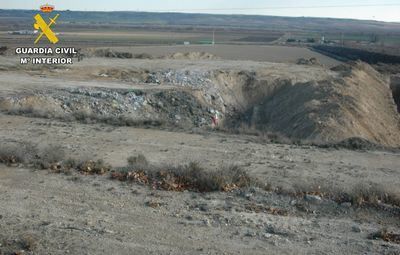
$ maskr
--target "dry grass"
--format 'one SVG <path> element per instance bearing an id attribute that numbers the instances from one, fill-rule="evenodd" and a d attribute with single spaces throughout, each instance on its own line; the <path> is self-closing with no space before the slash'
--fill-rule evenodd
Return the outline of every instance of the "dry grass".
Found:
<path id="1" fill-rule="evenodd" d="M 135 166 L 139 167 L 141 166 L 145 166 L 149 165 L 149 162 L 148 162 L 146 157 L 142 154 L 138 154 L 137 156 L 132 156 L 127 159 L 129 167 L 130 166 Z"/>
<path id="2" fill-rule="evenodd" d="M 26 233 L 18 236 L 13 236 L 13 238 L 12 238 L 8 235 L 4 237 L 0 236 L 0 254 L 8 255 L 9 254 L 33 254 L 33 251 L 36 249 L 38 245 L 38 241 L 36 237 L 30 234 Z"/>
<path id="3" fill-rule="evenodd" d="M 86 124 L 90 124 L 103 123 L 114 126 L 144 127 L 163 127 L 167 126 L 167 122 L 163 120 L 159 119 L 135 119 L 128 116 L 118 115 L 120 116 L 111 116 L 99 115 L 82 111 L 77 111 L 70 114 L 60 114 L 42 109 L 38 109 L 34 107 L 15 107 L 1 110 L 6 114 L 13 115 L 30 117 L 35 118 L 56 119 L 65 122 L 77 121 Z"/>
<path id="4" fill-rule="evenodd" d="M 360 206 L 364 204 L 373 205 L 377 205 L 383 203 L 392 205 L 400 207 L 400 194 L 395 193 L 382 185 L 376 184 L 370 184 L 360 183 L 353 188 L 351 193 L 348 196 L 353 204 Z"/>
<path id="5" fill-rule="evenodd" d="M 70 116 L 68 115 L 59 117 L 60 120 L 64 121 L 68 121 L 75 120 L 86 124 L 103 123 L 108 124 L 114 126 L 118 126 L 141 127 L 161 127 L 166 125 L 165 121 L 156 119 L 152 120 L 139 119 L 135 119 L 125 116 L 119 115 L 121 116 L 103 116 L 94 114 L 90 114 L 83 112 L 75 112 Z"/>
<path id="6" fill-rule="evenodd" d="M 105 163 L 101 160 L 93 161 L 89 160 L 81 161 L 71 158 L 66 158 L 66 154 L 62 147 L 57 145 L 52 145 L 36 146 L 29 143 L 14 143 L 10 144 L 4 144 L 0 146 L 0 162 L 10 166 L 20 164 L 37 169 L 47 170 L 51 170 L 52 172 L 70 174 L 70 170 L 74 169 L 86 174 L 103 174 L 111 170 L 111 166 Z"/>
<path id="7" fill-rule="evenodd" d="M 385 240 L 383 241 L 390 242 L 400 244 L 400 234 L 396 234 L 392 232 L 390 232 L 386 229 L 382 229 L 382 230 L 376 232 L 369 235 L 369 239 L 377 240 L 378 239 Z"/>
<path id="8" fill-rule="evenodd" d="M 0 163 L 6 164 L 7 165 L 11 165 L 20 163 L 24 163 L 28 161 L 29 161 L 28 155 L 31 150 L 32 152 L 32 148 L 27 148 L 31 146 L 27 145 L 13 144 L 2 144 L 0 147 Z"/>
<path id="9" fill-rule="evenodd" d="M 384 204 L 400 207 L 400 194 L 395 192 L 388 187 L 375 183 L 359 183 L 355 185 L 350 189 L 346 191 L 330 187 L 323 187 L 316 183 L 309 183 L 299 182 L 293 185 L 293 190 L 289 191 L 280 190 L 277 192 L 289 195 L 298 196 L 313 195 L 332 200 L 341 203 L 348 202 L 356 206 L 377 206 Z"/>
<path id="10" fill-rule="evenodd" d="M 171 191 L 183 191 L 187 190 L 199 192 L 226 191 L 230 191 L 249 186 L 255 183 L 252 178 L 250 178 L 244 170 L 236 166 L 225 167 L 212 171 L 208 171 L 202 167 L 196 162 L 192 162 L 186 165 L 174 166 L 156 166 L 148 164 L 147 159 L 142 155 L 134 157 L 130 157 L 128 166 L 118 169 L 111 174 L 111 178 L 123 181 L 131 181 L 152 186 L 153 188 Z"/>
<path id="11" fill-rule="evenodd" d="M 130 181 L 151 186 L 156 189 L 172 191 L 183 191 L 188 190 L 197 192 L 228 191 L 254 186 L 280 194 L 299 197 L 307 195 L 314 195 L 341 203 L 348 202 L 356 206 L 378 206 L 385 204 L 400 207 L 400 194 L 387 187 L 374 183 L 359 183 L 349 190 L 340 190 L 330 187 L 322 187 L 317 183 L 303 183 L 299 182 L 293 185 L 292 189 L 284 189 L 268 184 L 262 184 L 256 179 L 251 177 L 241 168 L 237 166 L 222 167 L 214 170 L 208 170 L 204 168 L 197 162 L 192 162 L 186 165 L 170 166 L 158 166 L 150 164 L 146 157 L 141 154 L 129 157 L 127 166 L 113 170 L 111 166 L 102 160 L 95 161 L 91 160 L 80 161 L 70 158 L 65 159 L 65 153 L 60 146 L 49 145 L 40 147 L 30 144 L 14 143 L 12 144 L 1 144 L 0 149 L 0 162 L 9 165 L 16 165 L 21 164 L 41 169 L 48 169 L 58 173 L 70 174 L 72 170 L 76 170 L 83 174 L 92 175 L 103 175 L 111 172 L 111 178 L 123 181 Z"/>
<path id="12" fill-rule="evenodd" d="M 78 164 L 77 170 L 85 174 L 94 175 L 94 174 L 101 175 L 102 175 L 110 171 L 111 170 L 111 166 L 103 161 L 104 160 L 99 160 L 95 161 L 89 160 L 90 161 L 85 161 Z"/>
<path id="13" fill-rule="evenodd" d="M 63 161 L 65 157 L 65 153 L 61 146 L 55 145 L 47 145 L 42 148 L 37 150 L 37 152 L 34 157 L 34 158 L 31 162 L 34 166 L 35 168 L 44 169 L 50 169 L 59 168 L 58 165 Z"/>

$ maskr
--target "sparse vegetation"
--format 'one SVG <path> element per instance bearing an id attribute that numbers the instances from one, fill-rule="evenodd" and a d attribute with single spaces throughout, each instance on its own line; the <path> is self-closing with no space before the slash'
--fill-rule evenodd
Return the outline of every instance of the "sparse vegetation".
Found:
<path id="1" fill-rule="evenodd" d="M 127 116 L 105 116 L 89 113 L 82 111 L 77 111 L 70 114 L 60 115 L 55 113 L 37 109 L 32 107 L 22 107 L 17 108 L 7 109 L 2 109 L 3 112 L 10 115 L 21 115 L 29 117 L 41 118 L 52 119 L 50 118 L 56 119 L 67 122 L 74 121 L 78 121 L 85 124 L 105 123 L 114 126 L 146 127 L 161 127 L 166 126 L 166 122 L 163 120 L 153 119 L 155 120 L 139 119 L 134 119 Z"/>
<path id="2" fill-rule="evenodd" d="M 128 158 L 129 165 L 125 167 L 117 169 L 111 176 L 113 179 L 117 179 L 121 181 L 133 181 L 139 183 L 151 185 L 155 188 L 164 190 L 175 191 L 181 191 L 188 190 L 201 192 L 224 191 L 229 191 L 240 188 L 247 187 L 254 183 L 244 170 L 237 166 L 223 167 L 215 171 L 207 171 L 196 162 L 192 162 L 186 165 L 161 167 L 159 166 L 149 165 L 143 155 Z"/>
<path id="3" fill-rule="evenodd" d="M 111 178 L 121 181 L 130 181 L 151 186 L 155 189 L 174 191 L 183 191 L 188 190 L 198 192 L 229 191 L 254 186 L 260 187 L 265 190 L 292 196 L 314 195 L 333 200 L 339 203 L 349 202 L 353 205 L 360 206 L 377 206 L 381 204 L 387 204 L 400 207 L 400 194 L 392 192 L 387 188 L 374 183 L 361 183 L 356 185 L 349 191 L 345 191 L 322 187 L 316 183 L 296 183 L 291 190 L 274 187 L 271 183 L 265 184 L 261 183 L 256 179 L 251 177 L 239 166 L 222 167 L 215 170 L 208 170 L 204 168 L 197 162 L 192 162 L 186 165 L 170 166 L 159 166 L 151 164 L 143 154 L 132 156 L 127 159 L 128 165 L 120 168 L 114 169 L 102 160 L 87 160 L 81 161 L 71 158 L 65 159 L 65 153 L 60 146 L 48 145 L 39 149 L 31 144 L 10 144 L 0 147 L 0 162 L 8 165 L 19 164 L 31 165 L 35 168 L 50 170 L 57 173 L 71 174 L 71 169 L 90 175 L 103 175 L 111 172 Z"/>
<path id="4" fill-rule="evenodd" d="M 22 146 L 15 144 L 2 144 L 0 147 L 0 162 L 4 164 L 9 165 L 21 163 L 25 163 L 27 160 L 26 156 L 27 149 Z"/>
<path id="5" fill-rule="evenodd" d="M 101 175 L 106 173 L 110 171 L 111 170 L 111 166 L 100 159 L 101 160 L 94 161 L 90 160 L 86 161 L 83 162 L 78 165 L 77 170 L 83 173 L 88 174 L 96 174 Z"/>
<path id="6" fill-rule="evenodd" d="M 376 184 L 372 184 L 360 183 L 353 188 L 351 192 L 347 197 L 350 198 L 351 202 L 356 205 L 360 206 L 364 204 L 376 205 L 380 203 L 384 203 L 393 205 L 400 206 L 400 194 L 396 194 L 390 191 L 386 188 L 380 185 Z"/>
<path id="7" fill-rule="evenodd" d="M 55 145 L 47 145 L 40 149 L 38 149 L 36 154 L 35 154 L 31 163 L 36 167 L 34 168 L 45 169 L 56 169 L 61 167 L 60 163 L 65 157 L 65 153 L 61 146 Z"/>
<path id="8" fill-rule="evenodd" d="M 73 158 L 69 158 L 63 161 L 63 166 L 67 169 L 75 169 L 79 166 L 79 162 L 75 159 Z"/>
<path id="9" fill-rule="evenodd" d="M 130 166 L 147 166 L 149 164 L 146 157 L 142 154 L 138 154 L 137 156 L 132 156 L 127 159 L 129 167 Z"/>
<path id="10" fill-rule="evenodd" d="M 7 237 L 0 236 L 0 254 L 4 255 L 19 254 L 29 254 L 25 252 L 29 252 L 30 255 L 35 250 L 38 244 L 38 241 L 36 237 L 30 234 L 26 233 L 19 236 L 13 237 L 15 238 L 10 238 L 10 236 L 5 236 Z"/>
<path id="11" fill-rule="evenodd" d="M 395 234 L 397 233 L 390 232 L 386 229 L 382 229 L 382 230 L 376 232 L 369 235 L 369 239 L 377 240 L 378 239 L 385 240 L 383 241 L 390 242 L 400 244 L 400 234 Z"/>
<path id="12" fill-rule="evenodd" d="M 374 183 L 358 183 L 352 188 L 348 191 L 338 190 L 335 188 L 326 187 L 322 187 L 316 183 L 312 184 L 301 182 L 299 182 L 293 185 L 293 191 L 276 190 L 277 192 L 297 196 L 313 195 L 328 199 L 341 203 L 348 202 L 356 206 L 377 206 L 380 204 L 386 204 L 395 206 L 400 207 L 400 194 L 394 193 L 388 188 L 378 184 Z"/>

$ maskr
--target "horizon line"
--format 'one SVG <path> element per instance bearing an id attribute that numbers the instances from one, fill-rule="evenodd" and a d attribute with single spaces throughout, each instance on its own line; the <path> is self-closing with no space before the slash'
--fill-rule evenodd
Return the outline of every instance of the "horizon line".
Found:
<path id="1" fill-rule="evenodd" d="M 194 12 L 185 12 L 178 10 L 86 10 L 66 9 L 56 10 L 56 11 L 67 12 L 97 12 L 110 13 L 117 12 L 148 13 L 160 13 L 183 14 L 209 15 L 235 16 L 259 16 L 270 17 L 293 18 L 298 18 L 321 19 L 332 19 L 341 20 L 364 21 L 369 21 L 387 23 L 391 23 L 400 24 L 400 20 L 398 21 L 390 21 L 369 19 L 347 18 L 336 17 L 310 16 L 291 16 L 264 14 L 257 14 L 235 13 L 216 13 Z M 27 9 L 5 8 L 0 8 L 0 10 L 11 11 L 40 11 L 40 9 Z M 243 8 L 231 8 L 231 10 L 240 10 Z M 393 6 L 400 6 L 400 4 L 394 4 Z M 199 11 L 204 10 L 208 10 L 206 9 L 198 9 Z M 248 8 L 248 10 L 254 9 L 256 8 Z M 312 8 L 311 6 L 307 8 Z M 272 7 L 268 9 L 273 9 Z M 275 9 L 279 9 L 278 7 Z"/>

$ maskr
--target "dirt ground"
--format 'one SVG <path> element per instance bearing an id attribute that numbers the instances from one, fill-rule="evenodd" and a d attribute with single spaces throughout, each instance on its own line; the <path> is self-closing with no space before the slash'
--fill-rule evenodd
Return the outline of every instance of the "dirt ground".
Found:
<path id="1" fill-rule="evenodd" d="M 0 183 L 1 197 L 0 221 L 2 244 L 29 240 L 28 248 L 34 250 L 34 254 L 209 254 L 335 254 L 340 253 L 355 254 L 398 254 L 399 245 L 377 240 L 369 240 L 367 236 L 386 225 L 392 230 L 398 230 L 398 216 L 372 210 L 350 208 L 326 202 L 317 205 L 260 192 L 241 194 L 225 194 L 215 193 L 209 194 L 173 193 L 152 191 L 141 186 L 120 184 L 103 178 L 62 176 L 28 170 L 2 167 Z M 287 216 L 272 215 L 267 213 L 257 213 L 248 208 L 255 205 L 268 207 L 283 208 L 289 211 Z M 307 208 L 314 213 L 305 213 L 302 208 Z"/>
<path id="2" fill-rule="evenodd" d="M 31 240 L 34 254 L 77 254 L 133 254 L 294 254 L 332 254 L 343 253 L 384 254 L 397 254 L 400 248 L 399 244 L 367 239 L 371 233 L 386 228 L 392 231 L 399 231 L 398 211 L 369 208 L 360 208 L 346 204 L 338 204 L 329 200 L 317 201 L 275 194 L 257 189 L 231 193 L 211 193 L 201 194 L 189 192 L 179 193 L 153 190 L 145 186 L 121 183 L 103 177 L 83 176 L 79 174 L 68 176 L 19 168 L 9 168 L 2 166 L 0 170 L 1 207 L 0 211 L 3 245 L 14 240 Z M 387 152 L 363 152 L 256 143 L 242 137 L 213 134 L 188 134 L 163 131 L 79 124 L 1 115 L 1 141 L 21 141 L 45 144 L 49 143 L 61 145 L 72 156 L 102 158 L 115 166 L 123 166 L 128 156 L 143 153 L 154 164 L 176 164 L 196 160 L 212 169 L 218 164 L 237 164 L 242 166 L 252 175 L 259 177 L 261 181 L 288 187 L 295 185 L 317 185 L 349 189 L 359 184 L 378 183 L 398 192 L 400 176 L 399 168 L 400 160 L 399 154 Z M 256 211 L 257 206 L 283 209 L 288 215 L 276 215 Z"/>
<path id="3" fill-rule="evenodd" d="M 136 54 L 147 53 L 156 56 L 162 56 L 178 52 L 182 53 L 189 52 L 207 52 L 226 60 L 241 60 L 262 61 L 280 63 L 295 63 L 300 58 L 316 58 L 320 63 L 330 67 L 334 66 L 340 63 L 340 62 L 305 48 L 283 46 L 267 45 L 220 45 L 194 45 L 184 46 L 180 45 L 174 46 L 148 46 L 126 47 L 113 47 L 113 50 L 131 52 Z"/>
<path id="4" fill-rule="evenodd" d="M 89 58 L 70 67 L 55 68 L 23 67 L 16 65 L 16 57 L 0 57 L 0 150 L 6 144 L 34 144 L 40 146 L 60 146 L 68 157 L 83 159 L 102 159 L 114 168 L 124 166 L 129 156 L 144 154 L 151 164 L 160 166 L 179 165 L 196 161 L 211 171 L 227 165 L 237 165 L 261 183 L 274 187 L 269 191 L 255 186 L 229 192 L 171 192 L 153 189 L 148 186 L 111 180 L 108 176 L 87 176 L 74 171 L 68 175 L 51 173 L 47 170 L 35 170 L 21 164 L 15 164 L 11 167 L 0 164 L 0 255 L 24 250 L 20 254 L 332 254 L 400 254 L 399 242 L 371 238 L 371 234 L 385 229 L 400 235 L 399 206 L 378 201 L 375 205 L 360 206 L 355 203 L 332 200 L 320 194 L 295 195 L 298 190 L 326 190 L 338 192 L 354 192 L 359 187 L 377 187 L 386 194 L 400 194 L 400 153 L 396 149 L 358 150 L 328 148 L 306 145 L 271 143 L 254 134 L 229 132 L 225 129 L 215 130 L 210 129 L 210 118 L 217 108 L 226 116 L 236 110 L 245 113 L 248 105 L 262 101 L 280 89 L 311 87 L 323 88 L 314 93 L 320 95 L 331 83 L 338 88 L 333 99 L 351 102 L 328 116 L 334 120 L 340 119 L 337 130 L 348 125 L 340 117 L 344 111 L 356 125 L 358 116 L 350 110 L 361 109 L 360 114 L 376 114 L 377 122 L 391 120 L 384 130 L 374 130 L 369 122 L 363 123 L 373 135 L 380 134 L 383 138 L 375 141 L 387 141 L 391 136 L 396 137 L 398 116 L 389 86 L 379 74 L 370 72 L 367 65 L 337 72 L 322 65 L 301 65 L 290 63 L 273 63 L 244 60 L 234 61 L 221 58 L 205 60 L 181 59 L 135 59 Z M 138 125 L 134 121 L 157 116 L 167 122 L 166 126 Z M 360 91 L 359 80 L 370 87 L 360 94 L 360 100 L 350 100 L 352 95 Z M 135 126 L 119 119 L 121 115 L 132 118 Z M 366 95 L 369 91 L 378 91 L 370 103 Z M 87 115 L 71 118 L 84 110 Z M 377 128 L 386 123 L 373 123 Z M 104 116 L 111 116 L 113 121 L 106 120 Z M 333 98 L 321 98 L 322 103 Z"/>

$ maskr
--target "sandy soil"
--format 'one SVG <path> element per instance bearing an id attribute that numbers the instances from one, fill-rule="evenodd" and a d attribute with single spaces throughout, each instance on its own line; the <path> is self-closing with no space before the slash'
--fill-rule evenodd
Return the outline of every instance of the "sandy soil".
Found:
<path id="1" fill-rule="evenodd" d="M 153 191 L 141 186 L 120 184 L 101 177 L 68 176 L 48 174 L 44 171 L 37 171 L 0 167 L 0 204 L 1 251 L 7 243 L 19 248 L 18 243 L 23 242 L 24 246 L 33 250 L 33 254 L 188 254 L 335 254 L 339 253 L 352 254 L 395 254 L 400 250 L 400 246 L 377 240 L 368 240 L 367 235 L 386 225 L 391 229 L 398 229 L 398 218 L 388 213 L 364 209 L 356 209 L 325 202 L 315 204 L 299 200 L 294 200 L 258 191 L 227 194 L 216 193 L 208 194 L 176 193 Z M 254 205 L 284 209 L 288 212 L 288 216 L 282 216 L 255 212 L 250 209 Z"/>

